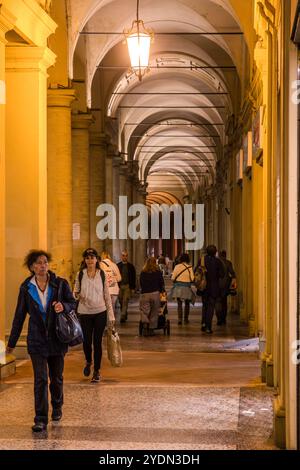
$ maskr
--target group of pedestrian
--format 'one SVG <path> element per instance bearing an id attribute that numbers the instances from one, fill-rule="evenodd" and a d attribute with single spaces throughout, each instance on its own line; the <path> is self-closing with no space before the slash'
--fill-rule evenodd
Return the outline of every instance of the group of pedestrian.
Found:
<path id="1" fill-rule="evenodd" d="M 66 344 L 59 341 L 56 332 L 56 316 L 74 310 L 78 313 L 84 336 L 83 348 L 85 357 L 84 376 L 89 377 L 93 366 L 92 383 L 99 383 L 102 354 L 102 337 L 107 324 L 112 327 L 115 322 L 115 307 L 118 296 L 121 304 L 121 322 L 126 322 L 129 299 L 136 287 L 136 272 L 134 266 L 128 262 L 128 254 L 126 250 L 122 252 L 121 263 L 115 264 L 105 250 L 100 257 L 95 249 L 89 248 L 84 251 L 81 266 L 76 276 L 73 294 L 67 281 L 48 269 L 52 255 L 42 250 L 33 250 L 26 256 L 24 264 L 31 273 L 20 286 L 18 300 L 11 331 L 7 346 L 7 353 L 12 353 L 20 337 L 27 313 L 29 317 L 27 338 L 28 352 L 31 359 L 34 375 L 35 418 L 32 428 L 34 432 L 45 431 L 48 423 L 48 376 L 50 380 L 50 387 L 52 411 L 51 417 L 54 422 L 62 419 L 64 358 L 68 348 Z M 227 298 L 230 288 L 236 289 L 236 276 L 230 261 L 226 259 L 226 251 L 221 252 L 218 258 L 216 246 L 207 247 L 204 263 L 206 280 L 206 289 L 201 293 L 203 302 L 202 323 L 202 331 L 212 334 L 212 319 L 215 310 L 219 326 L 226 323 L 227 307 Z M 144 336 L 152 336 L 156 327 L 161 303 L 161 295 L 165 293 L 163 271 L 153 256 L 146 260 L 140 276 L 140 286 L 141 290 L 140 305 L 141 318 Z M 171 294 L 178 304 L 178 325 L 189 323 L 190 304 L 194 301 L 195 294 L 192 288 L 195 276 L 188 254 L 184 253 L 172 272 L 173 288 Z M 203 268 L 201 260 L 195 270 Z"/>
<path id="2" fill-rule="evenodd" d="M 130 295 L 129 289 L 135 289 L 135 269 L 128 261 L 128 254 L 125 250 L 122 254 L 122 260 L 118 266 L 113 262 L 107 252 L 103 252 L 100 257 L 95 249 L 90 248 L 84 251 L 81 266 L 76 276 L 73 294 L 67 281 L 48 269 L 52 255 L 42 250 L 33 250 L 28 253 L 25 259 L 24 266 L 29 270 L 30 274 L 20 286 L 18 299 L 10 336 L 6 349 L 7 353 L 12 353 L 20 337 L 27 313 L 29 317 L 27 340 L 27 345 L 32 364 L 34 375 L 35 418 L 32 428 L 33 432 L 40 432 L 46 430 L 48 422 L 48 377 L 50 381 L 50 387 L 52 410 L 51 419 L 58 422 L 62 417 L 63 395 L 63 381 L 64 359 L 68 346 L 59 340 L 56 333 L 56 316 L 76 310 L 79 317 L 84 337 L 83 346 L 85 361 L 83 372 L 84 376 L 89 377 L 93 366 L 92 384 L 100 381 L 100 373 L 102 354 L 102 337 L 107 324 L 112 327 L 115 322 L 114 306 L 120 293 L 123 319 L 127 317 L 127 306 Z"/>
<path id="3" fill-rule="evenodd" d="M 213 244 L 207 247 L 205 257 L 201 257 L 195 269 L 190 263 L 190 259 L 187 253 L 182 254 L 177 263 L 172 274 L 173 287 L 171 293 L 171 297 L 177 301 L 178 325 L 189 324 L 190 304 L 195 302 L 196 293 L 194 287 L 195 273 L 199 270 L 204 273 L 206 284 L 204 290 L 198 293 L 202 298 L 202 331 L 212 335 L 212 323 L 214 312 L 216 312 L 217 320 L 217 325 L 225 325 L 227 314 L 227 299 L 231 289 L 235 290 L 237 286 L 236 281 L 236 276 L 231 261 L 227 260 L 226 254 L 226 250 L 221 251 L 217 257 L 217 249 Z"/>

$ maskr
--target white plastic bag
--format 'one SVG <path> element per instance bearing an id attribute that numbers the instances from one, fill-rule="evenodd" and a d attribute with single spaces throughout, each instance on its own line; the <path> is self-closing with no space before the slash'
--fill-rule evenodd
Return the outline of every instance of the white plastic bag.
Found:
<path id="1" fill-rule="evenodd" d="M 114 328 L 108 328 L 107 333 L 107 356 L 113 367 L 118 367 L 122 366 L 123 362 L 122 353 L 119 334 L 118 333 Z"/>

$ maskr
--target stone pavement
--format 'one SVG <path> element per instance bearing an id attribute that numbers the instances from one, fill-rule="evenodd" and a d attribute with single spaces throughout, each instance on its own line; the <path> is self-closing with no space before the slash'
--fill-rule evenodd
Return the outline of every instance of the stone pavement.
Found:
<path id="1" fill-rule="evenodd" d="M 171 337 L 165 336 L 162 330 L 157 330 L 154 337 L 139 337 L 138 332 L 138 298 L 131 302 L 128 322 L 119 326 L 124 359 L 124 365 L 120 368 L 112 368 L 106 359 L 105 338 L 103 344 L 104 350 L 102 380 L 99 384 L 92 384 L 82 374 L 84 358 L 80 347 L 72 350 L 66 357 L 65 378 L 65 402 L 62 421 L 58 424 L 49 423 L 47 434 L 33 435 L 31 429 L 33 414 L 33 381 L 30 361 L 19 361 L 15 375 L 3 381 L 0 386 L 0 449 L 121 449 L 169 450 L 238 449 L 275 449 L 272 439 L 273 416 L 272 405 L 274 391 L 260 383 L 260 363 L 257 350 L 257 342 L 247 340 L 247 329 L 239 323 L 238 315 L 231 314 L 227 326 L 218 327 L 214 324 L 214 333 L 211 337 L 200 332 L 200 303 L 192 309 L 189 325 L 177 326 L 175 303 L 169 305 L 169 316 L 171 323 Z M 238 344 L 249 344 L 244 353 Z"/>

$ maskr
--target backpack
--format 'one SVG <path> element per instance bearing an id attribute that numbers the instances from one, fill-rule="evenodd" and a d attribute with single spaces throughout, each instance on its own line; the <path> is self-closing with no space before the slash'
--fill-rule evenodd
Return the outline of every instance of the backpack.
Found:
<path id="1" fill-rule="evenodd" d="M 207 281 L 206 274 L 207 270 L 205 266 L 205 261 L 204 257 L 201 257 L 201 262 L 199 266 L 197 268 L 195 272 L 195 276 L 194 283 L 197 289 L 197 295 L 201 295 L 205 290 L 207 286 Z"/>

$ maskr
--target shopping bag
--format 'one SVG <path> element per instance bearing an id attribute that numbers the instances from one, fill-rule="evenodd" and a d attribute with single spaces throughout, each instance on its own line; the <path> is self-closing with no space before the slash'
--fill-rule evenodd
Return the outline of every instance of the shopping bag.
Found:
<path id="1" fill-rule="evenodd" d="M 119 334 L 118 333 L 115 329 L 116 328 L 108 328 L 107 333 L 107 356 L 110 362 L 113 367 L 118 367 L 122 366 L 123 362 L 122 353 Z"/>

